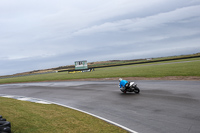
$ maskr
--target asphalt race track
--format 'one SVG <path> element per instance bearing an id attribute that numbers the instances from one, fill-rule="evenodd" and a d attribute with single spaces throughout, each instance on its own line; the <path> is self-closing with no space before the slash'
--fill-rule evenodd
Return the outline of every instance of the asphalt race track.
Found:
<path id="1" fill-rule="evenodd" d="M 118 87 L 118 81 L 84 81 L 56 82 L 34 83 L 12 84 L 0 85 L 0 94 L 15 95 L 38 98 L 62 104 L 76 108 L 99 116 L 115 122 L 131 129 L 137 132 L 142 133 L 200 133 L 200 81 L 168 81 L 138 80 L 134 82 L 136 82 L 141 90 L 140 94 L 129 93 L 125 94 L 121 93 Z"/>

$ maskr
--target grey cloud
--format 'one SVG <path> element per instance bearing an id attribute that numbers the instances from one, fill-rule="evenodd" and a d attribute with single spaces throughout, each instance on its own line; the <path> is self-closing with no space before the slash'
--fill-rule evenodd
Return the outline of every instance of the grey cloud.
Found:
<path id="1" fill-rule="evenodd" d="M 0 75 L 8 74 L 30 70 L 41 69 L 72 64 L 74 60 L 83 60 L 93 61 L 119 59 L 123 59 L 144 58 L 183 54 L 187 54 L 199 52 L 200 18 L 200 0 L 156 0 L 152 1 L 122 0 L 113 0 L 107 1 L 103 0 L 91 1 L 93 0 L 80 1 L 70 1 L 66 0 L 56 1 L 52 0 L 30 1 L 20 0 L 18 1 L 12 0 L 10 1 L 0 1 L 0 59 L 1 67 Z"/>

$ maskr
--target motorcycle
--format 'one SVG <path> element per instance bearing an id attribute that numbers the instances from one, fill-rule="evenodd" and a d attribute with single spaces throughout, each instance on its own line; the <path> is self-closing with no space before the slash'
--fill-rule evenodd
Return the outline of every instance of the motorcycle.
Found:
<path id="1" fill-rule="evenodd" d="M 137 85 L 137 84 L 134 83 L 134 82 L 130 82 L 126 84 L 124 88 L 120 88 L 120 89 L 123 93 L 130 92 L 135 92 L 137 94 L 141 93 L 140 92 L 140 90 Z M 119 85 L 119 87 L 120 87 L 120 86 Z"/>

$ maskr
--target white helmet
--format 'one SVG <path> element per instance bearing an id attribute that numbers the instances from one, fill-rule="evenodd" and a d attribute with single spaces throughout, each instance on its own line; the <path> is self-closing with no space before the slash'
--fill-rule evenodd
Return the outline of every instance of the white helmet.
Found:
<path id="1" fill-rule="evenodd" d="M 123 81 L 122 80 L 122 78 L 119 78 L 119 82 Z"/>

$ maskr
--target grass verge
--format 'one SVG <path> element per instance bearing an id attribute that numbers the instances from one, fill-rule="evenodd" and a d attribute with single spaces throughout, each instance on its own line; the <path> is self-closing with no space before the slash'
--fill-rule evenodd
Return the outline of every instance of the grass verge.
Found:
<path id="1" fill-rule="evenodd" d="M 102 120 L 96 118 L 84 113 L 74 110 L 60 106 L 52 104 L 48 105 L 46 105 L 35 103 L 25 101 L 21 101 L 13 99 L 0 97 L 0 115 L 1 115 L 8 120 L 7 121 L 11 122 L 12 129 L 12 133 L 75 133 L 79 132 L 86 133 L 90 132 L 97 133 L 108 133 L 113 132 L 126 133 L 127 131 L 106 122 Z"/>

